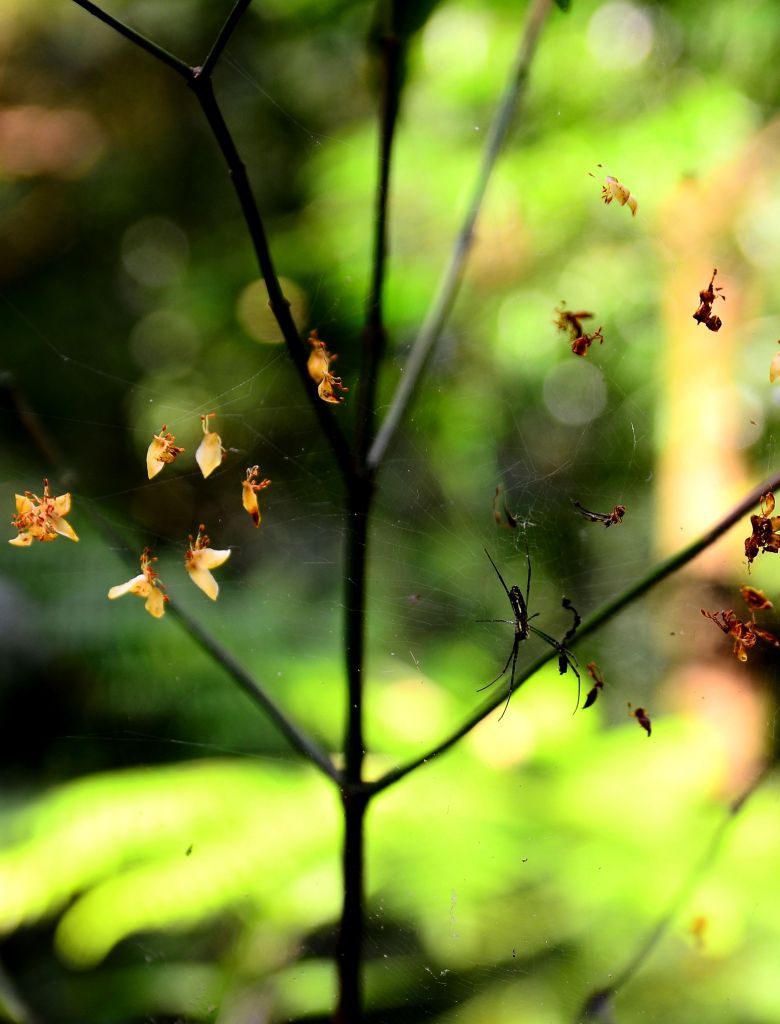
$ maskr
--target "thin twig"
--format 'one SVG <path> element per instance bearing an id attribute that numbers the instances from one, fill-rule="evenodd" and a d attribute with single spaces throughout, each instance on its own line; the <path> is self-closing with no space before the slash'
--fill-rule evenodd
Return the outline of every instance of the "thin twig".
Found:
<path id="1" fill-rule="evenodd" d="M 199 647 L 209 655 L 250 697 L 264 712 L 266 716 L 285 738 L 293 749 L 319 768 L 323 774 L 340 786 L 341 777 L 327 753 L 320 747 L 277 705 L 263 688 L 226 648 L 221 645 L 197 620 L 181 607 L 171 602 L 167 607 L 169 613 L 173 615 Z"/>
<path id="2" fill-rule="evenodd" d="M 274 266 L 261 217 L 250 185 L 247 173 L 215 97 L 210 76 L 189 67 L 158 46 L 103 11 L 90 0 L 74 0 L 96 17 L 185 77 L 196 96 L 226 163 L 269 295 L 269 306 L 277 322 L 321 430 L 328 440 L 343 476 L 347 478 L 353 471 L 353 463 L 348 444 L 330 409 L 319 398 L 316 387 L 308 374 L 306 352 L 290 311 L 290 304 L 284 295 Z M 232 11 L 211 52 L 227 39 L 243 9 L 242 1 Z"/>
<path id="3" fill-rule="evenodd" d="M 593 1018 L 594 1014 L 604 1010 L 618 992 L 632 980 L 664 936 L 675 919 L 688 902 L 708 871 L 713 867 L 725 838 L 735 820 L 751 797 L 772 772 L 774 761 L 766 765 L 743 791 L 729 803 L 726 813 L 714 831 L 702 854 L 692 866 L 666 910 L 635 952 L 609 985 L 591 993 L 575 1019 L 577 1023 Z"/>
<path id="4" fill-rule="evenodd" d="M 374 430 L 379 372 L 386 346 L 386 330 L 384 321 L 383 298 L 388 247 L 388 214 L 391 160 L 399 109 L 402 74 L 406 44 L 394 30 L 395 24 L 389 24 L 379 40 L 381 76 L 380 123 L 377 185 L 376 189 L 371 281 L 366 306 L 366 325 L 364 331 L 364 356 L 358 394 L 356 425 L 356 449 L 359 458 L 363 458 Z"/>
<path id="5" fill-rule="evenodd" d="M 238 23 L 250 4 L 252 0 L 237 0 L 218 35 L 212 47 L 200 68 L 195 70 L 196 76 L 209 77 L 221 55 Z"/>
<path id="6" fill-rule="evenodd" d="M 780 487 L 780 471 L 758 485 L 723 518 L 695 541 L 660 563 L 642 578 L 583 620 L 575 638 L 568 645 L 574 647 L 603 624 L 692 560 L 758 504 L 761 496 Z M 508 698 L 510 684 L 506 683 L 481 705 L 450 735 L 426 752 L 405 764 L 391 770 L 373 782 L 365 784 L 373 795 L 394 784 L 423 764 L 444 753 Z M 515 679 L 513 694 L 530 678 L 558 654 L 552 649 L 539 657 Z"/>
<path id="7" fill-rule="evenodd" d="M 341 777 L 327 753 L 323 750 L 281 710 L 254 677 L 192 616 L 173 602 L 168 602 L 167 609 L 196 643 L 252 698 L 295 750 L 313 763 L 329 778 L 340 785 Z M 36 410 L 32 407 L 8 372 L 0 380 L 0 389 L 6 389 L 22 424 L 47 463 L 55 467 L 63 480 L 68 480 L 68 487 L 75 487 L 79 475 L 67 463 L 50 437 Z M 130 555 L 125 539 L 120 536 L 93 503 L 85 502 L 82 509 L 98 531 L 112 548 L 120 552 L 131 567 L 137 567 L 136 559 Z"/>
<path id="8" fill-rule="evenodd" d="M 87 11 L 99 20 L 109 26 L 121 35 L 169 67 L 188 81 L 192 78 L 193 71 L 188 64 L 143 35 L 103 10 L 91 0 L 74 0 L 72 1 Z"/>
<path id="9" fill-rule="evenodd" d="M 436 294 L 417 336 L 393 397 L 390 407 L 369 450 L 368 463 L 373 470 L 379 466 L 414 397 L 420 378 L 454 303 L 462 277 L 467 256 L 472 245 L 475 225 L 491 174 L 504 143 L 518 105 L 524 93 L 539 36 L 552 6 L 552 0 L 533 0 L 528 15 L 508 84 L 488 134 L 481 164 L 469 205 L 447 266 L 440 280 Z"/>
<path id="10" fill-rule="evenodd" d="M 345 479 L 351 475 L 353 465 L 349 447 L 330 407 L 319 398 L 317 388 L 308 371 L 306 351 L 291 314 L 289 301 L 284 295 L 273 262 L 265 231 L 243 161 L 240 156 L 216 99 L 210 79 L 198 77 L 190 83 L 226 163 L 231 181 L 239 202 L 269 296 L 269 306 L 280 328 L 288 350 L 322 432 L 329 441 L 335 458 Z"/>

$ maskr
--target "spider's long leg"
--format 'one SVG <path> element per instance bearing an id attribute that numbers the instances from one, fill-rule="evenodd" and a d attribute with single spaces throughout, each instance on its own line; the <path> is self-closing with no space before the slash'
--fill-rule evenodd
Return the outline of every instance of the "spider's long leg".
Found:
<path id="1" fill-rule="evenodd" d="M 477 623 L 502 623 L 506 624 L 515 625 L 515 620 L 497 619 L 493 619 L 491 620 L 473 620 Z"/>
<path id="2" fill-rule="evenodd" d="M 573 714 L 578 710 L 580 701 L 581 691 L 581 677 L 577 667 L 578 663 L 576 656 L 570 651 L 559 641 L 550 635 L 534 626 L 529 626 L 530 631 L 541 638 L 557 651 L 559 655 L 559 659 L 563 659 L 565 666 L 570 667 L 577 679 L 577 699 Z"/>
<path id="3" fill-rule="evenodd" d="M 489 553 L 486 548 L 484 550 L 500 581 L 508 598 L 510 594 L 509 589 L 506 584 L 496 564 Z"/>
<path id="4" fill-rule="evenodd" d="M 514 675 L 514 663 L 516 663 L 519 646 L 519 640 L 516 638 L 513 643 L 513 646 L 509 656 L 501 672 L 492 680 L 487 684 L 486 684 L 475 692 L 481 692 L 493 685 L 496 682 L 505 675 L 511 663 L 512 663 L 512 675 Z"/>
<path id="5" fill-rule="evenodd" d="M 498 719 L 499 723 L 504 716 L 508 708 L 511 697 L 514 690 L 515 671 L 519 648 L 519 641 L 516 641 L 513 647 L 513 654 L 511 671 L 510 676 L 510 681 L 507 698 L 504 708 Z"/>
<path id="6" fill-rule="evenodd" d="M 576 660 L 575 656 L 569 652 L 563 643 L 544 631 L 534 626 L 529 626 L 529 630 L 560 652 L 566 652 L 572 659 Z"/>

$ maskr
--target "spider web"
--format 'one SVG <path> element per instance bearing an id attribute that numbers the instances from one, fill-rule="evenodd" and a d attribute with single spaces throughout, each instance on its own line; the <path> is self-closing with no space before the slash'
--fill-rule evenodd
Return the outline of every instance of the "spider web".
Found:
<path id="1" fill-rule="evenodd" d="M 165 306 L 165 291 L 151 298 L 124 264 L 119 238 L 150 222 L 186 275 L 196 273 L 205 249 L 176 216 L 140 204 L 115 238 L 106 313 L 91 324 L 95 295 L 61 296 L 64 341 L 24 289 L 3 298 L 15 341 L 7 363 L 36 417 L 77 471 L 72 520 L 83 540 L 3 554 L 6 663 L 19 658 L 15 685 L 52 704 L 34 745 L 13 744 L 8 760 L 37 783 L 101 770 L 229 755 L 264 770 L 289 769 L 290 757 L 283 744 L 214 667 L 151 620 L 131 597 L 109 605 L 106 590 L 131 575 L 117 555 L 135 557 L 150 543 L 171 598 L 193 612 L 329 750 L 339 749 L 344 714 L 340 635 L 345 612 L 341 590 L 345 510 L 336 472 L 282 349 L 253 342 L 237 327 L 234 305 L 251 272 L 248 258 L 229 274 L 231 297 L 177 366 L 144 364 L 135 327 Z M 529 609 L 542 629 L 561 637 L 571 619 L 560 607 L 565 594 L 584 616 L 646 571 L 653 552 L 654 393 L 659 382 L 650 335 L 610 307 L 606 343 L 578 361 L 550 323 L 563 294 L 575 306 L 602 278 L 599 251 L 572 255 L 548 285 L 522 276 L 486 293 L 479 276 L 496 271 L 479 240 L 464 293 L 429 370 L 425 389 L 382 470 L 370 537 L 367 685 L 368 768 L 373 775 L 413 757 L 447 735 L 482 700 L 476 691 L 497 673 L 512 645 L 511 627 L 477 620 L 508 617 L 507 599 L 483 552 L 488 549 L 509 585 L 525 586 L 527 546 L 533 569 Z M 378 799 L 369 824 L 368 983 L 378 1019 L 461 1019 L 564 1020 L 649 918 L 636 890 L 661 903 L 671 874 L 652 879 L 667 833 L 632 844 L 595 804 L 622 809 L 640 831 L 641 813 L 667 824 L 669 744 L 633 755 L 631 788 L 616 786 L 624 733 L 639 747 L 644 735 L 625 718 L 625 701 L 652 706 L 666 666 L 651 611 L 643 604 L 575 651 L 581 665 L 597 660 L 609 684 L 595 711 L 572 716 L 576 686 L 570 674 L 559 677 L 554 663 L 515 695 L 500 725 L 497 711 L 454 751 Z M 289 108 L 280 83 L 262 84 L 245 58 L 228 53 L 224 64 L 227 82 L 253 85 L 264 118 L 282 117 L 324 179 L 306 227 L 336 266 L 293 278 L 307 300 L 306 325 L 340 338 L 338 371 L 355 387 L 361 319 L 353 261 L 365 261 L 366 239 L 337 231 L 344 198 L 337 167 L 363 158 L 365 134 L 321 132 Z M 180 566 L 187 536 L 202 522 L 232 559 L 219 573 L 220 599 L 213 606 L 193 588 Z M 58 476 L 33 450 L 7 407 L 3 492 L 39 490 L 38 471 Z M 388 281 L 394 350 L 382 393 L 384 410 L 424 305 L 404 311 L 401 267 Z M 207 482 L 193 465 L 202 415 L 211 412 L 229 454 Z M 144 451 L 163 422 L 188 451 L 153 482 L 145 480 Z M 239 482 L 255 462 L 274 484 L 260 496 L 264 523 L 256 532 L 240 506 Z M 303 968 L 319 959 L 317 923 L 325 927 L 336 912 L 309 894 L 312 920 L 298 926 Z M 419 217 L 438 227 L 437 215 L 414 209 L 395 226 L 401 262 L 420 243 Z M 500 246 L 506 182 L 499 179 L 484 216 L 486 240 Z M 573 498 L 602 513 L 625 503 L 626 521 L 608 530 L 580 518 L 570 505 Z M 327 821 L 325 866 L 299 873 L 334 890 L 337 834 Z M 684 789 L 692 830 L 709 822 L 699 803 L 708 783 L 698 777 Z M 144 937 L 136 947 L 162 960 L 173 958 L 168 940 Z M 701 626 L 696 609 L 676 631 L 680 642 L 696 642 Z M 531 637 L 520 651 L 520 668 L 546 649 Z M 704 762 L 708 744 L 694 732 L 681 734 Z M 420 138 L 401 136 L 399 162 L 403 167 Z M 81 519 L 80 508 L 93 510 L 115 539 Z M 493 517 L 506 506 L 520 526 L 505 530 Z M 300 237 L 279 231 L 288 261 Z M 623 862 L 630 867 L 611 891 L 606 880 Z M 587 951 L 592 926 L 604 945 L 593 957 Z M 445 239 L 425 250 L 433 265 L 448 243 Z M 106 344 L 107 324 L 115 313 L 118 343 Z M 770 468 L 775 447 L 771 434 L 760 459 Z M 84 650 L 91 652 L 89 670 L 70 667 Z M 354 389 L 336 416 L 348 423 Z M 408 183 L 401 179 L 399 206 L 410 203 Z M 595 722 L 617 726 L 600 739 Z M 67 412 L 49 396 L 67 394 Z M 29 624 L 46 621 L 45 639 Z"/>

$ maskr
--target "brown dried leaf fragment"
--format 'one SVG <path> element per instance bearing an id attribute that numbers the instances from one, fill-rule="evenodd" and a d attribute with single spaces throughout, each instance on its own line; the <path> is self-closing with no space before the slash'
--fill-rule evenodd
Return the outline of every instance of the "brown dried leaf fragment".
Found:
<path id="1" fill-rule="evenodd" d="M 700 323 L 704 323 L 710 331 L 717 332 L 723 324 L 721 318 L 712 313 L 712 306 L 716 298 L 722 298 L 725 302 L 725 296 L 721 294 L 723 288 L 714 286 L 714 281 L 717 274 L 717 268 L 715 268 L 708 286 L 699 293 L 700 299 L 700 305 L 693 315 L 693 319 Z"/>
<path id="2" fill-rule="evenodd" d="M 744 541 L 748 567 L 761 551 L 773 553 L 780 551 L 780 516 L 772 516 L 775 506 L 775 498 L 773 492 L 768 492 L 760 497 L 760 512 L 750 516 L 752 534 Z"/>

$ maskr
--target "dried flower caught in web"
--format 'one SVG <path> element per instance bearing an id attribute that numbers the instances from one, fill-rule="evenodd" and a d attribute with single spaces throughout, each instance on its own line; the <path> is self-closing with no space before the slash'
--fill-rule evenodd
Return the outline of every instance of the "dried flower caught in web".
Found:
<path id="1" fill-rule="evenodd" d="M 338 356 L 328 350 L 324 341 L 319 338 L 316 330 L 312 330 L 307 341 L 313 346 L 307 362 L 307 368 L 310 376 L 318 385 L 318 394 L 323 401 L 333 404 L 341 404 L 344 400 L 344 396 L 336 393 L 338 391 L 348 392 L 349 388 L 343 385 L 341 378 L 331 374 L 329 368 L 331 363 L 337 360 Z"/>
<path id="2" fill-rule="evenodd" d="M 161 618 L 165 611 L 165 605 L 168 600 L 158 576 L 152 565 L 157 559 L 151 557 L 150 549 L 145 548 L 140 558 L 141 573 L 125 583 L 111 588 L 108 593 L 108 599 L 113 600 L 130 593 L 146 599 L 145 604 L 145 610 L 155 618 Z"/>
<path id="3" fill-rule="evenodd" d="M 226 451 L 223 447 L 220 435 L 215 432 L 208 431 L 208 421 L 217 414 L 212 412 L 201 416 L 202 425 L 204 436 L 196 452 L 196 460 L 205 479 L 222 463 L 226 455 Z"/>
<path id="4" fill-rule="evenodd" d="M 717 332 L 723 324 L 721 318 L 712 313 L 712 306 L 717 296 L 725 301 L 725 297 L 721 293 L 724 289 L 714 286 L 714 281 L 718 268 L 714 268 L 709 285 L 705 290 L 700 291 L 700 305 L 693 315 L 693 319 L 699 324 L 704 323 L 710 331 Z"/>
<path id="5" fill-rule="evenodd" d="M 755 611 L 772 609 L 773 604 L 761 590 L 748 585 L 744 585 L 739 588 L 740 594 L 755 618 Z"/>
<path id="6" fill-rule="evenodd" d="M 185 567 L 193 582 L 211 599 L 216 601 L 219 593 L 219 587 L 210 570 L 217 568 L 230 558 L 231 550 L 215 550 L 210 547 L 210 540 L 205 531 L 205 526 L 200 523 L 198 533 L 195 539 L 189 536 L 189 547 L 185 555 Z"/>
<path id="7" fill-rule="evenodd" d="M 167 425 L 163 424 L 160 433 L 154 435 L 147 451 L 146 460 L 148 478 L 151 479 L 163 470 L 165 465 L 173 463 L 178 455 L 184 452 L 184 448 L 175 445 L 175 436 L 167 431 Z"/>
<path id="8" fill-rule="evenodd" d="M 587 671 L 594 683 L 593 687 L 589 691 L 583 705 L 583 709 L 590 707 L 595 703 L 600 693 L 604 686 L 604 680 L 595 662 L 591 662 L 586 665 Z"/>
<path id="9" fill-rule="evenodd" d="M 565 309 L 565 304 L 563 301 L 560 307 L 555 310 L 557 317 L 553 322 L 559 331 L 570 334 L 572 352 L 576 355 L 582 357 L 586 355 L 593 342 L 597 340 L 603 344 L 602 326 L 592 333 L 586 333 L 581 321 L 593 318 L 594 314 L 586 311 L 572 312 Z"/>
<path id="10" fill-rule="evenodd" d="M 30 546 L 34 540 L 45 542 L 54 541 L 58 535 L 78 542 L 78 537 L 64 517 L 69 514 L 71 507 L 71 497 L 70 493 L 55 497 L 50 495 L 48 479 L 44 479 L 43 497 L 38 496 L 29 491 L 25 491 L 24 495 L 16 494 L 15 499 L 16 512 L 10 521 L 17 531 L 17 536 L 9 540 L 10 545 L 22 547 Z"/>
<path id="11" fill-rule="evenodd" d="M 273 482 L 269 479 L 264 479 L 259 483 L 255 482 L 259 472 L 259 466 L 256 465 L 246 469 L 246 478 L 242 483 L 243 494 L 242 495 L 242 501 L 244 509 L 249 513 L 254 523 L 255 527 L 259 527 L 261 520 L 261 515 L 257 499 L 257 493 L 268 487 Z"/>
<path id="12" fill-rule="evenodd" d="M 718 628 L 733 639 L 733 653 L 740 662 L 746 662 L 748 657 L 748 651 L 755 646 L 759 638 L 775 647 L 780 646 L 780 641 L 771 633 L 758 627 L 754 621 L 744 622 L 737 617 L 732 609 L 727 609 L 716 612 L 709 612 L 700 608 L 701 614 L 713 621 Z"/>
<path id="13" fill-rule="evenodd" d="M 773 553 L 780 551 L 780 516 L 772 516 L 775 506 L 775 498 L 773 492 L 768 492 L 760 497 L 760 512 L 750 516 L 752 534 L 744 541 L 748 567 L 761 551 Z"/>
<path id="14" fill-rule="evenodd" d="M 633 710 L 630 701 L 628 704 L 628 712 L 629 716 L 635 718 L 640 725 L 645 731 L 648 737 L 651 735 L 652 725 L 649 715 L 645 709 L 640 706 Z"/>
<path id="15" fill-rule="evenodd" d="M 636 199 L 631 194 L 629 189 L 616 178 L 610 175 L 606 175 L 604 179 L 605 183 L 602 187 L 602 199 L 607 206 L 616 200 L 622 206 L 627 205 L 631 211 L 633 217 L 636 215 L 638 204 Z M 597 166 L 602 167 L 601 163 Z M 592 173 L 590 176 L 595 177 Z"/>
<path id="16" fill-rule="evenodd" d="M 493 505 L 493 516 L 497 525 L 503 528 L 513 530 L 517 529 L 518 525 L 518 519 L 509 511 L 505 497 L 501 503 L 501 507 L 499 507 L 499 499 L 501 496 L 501 488 L 497 486 L 495 490 Z"/>
<path id="17" fill-rule="evenodd" d="M 572 499 L 572 503 L 580 514 L 585 518 L 594 523 L 602 523 L 607 529 L 612 525 L 621 523 L 627 509 L 625 505 L 615 505 L 610 513 L 599 513 L 590 511 L 581 505 L 579 501 Z"/>

